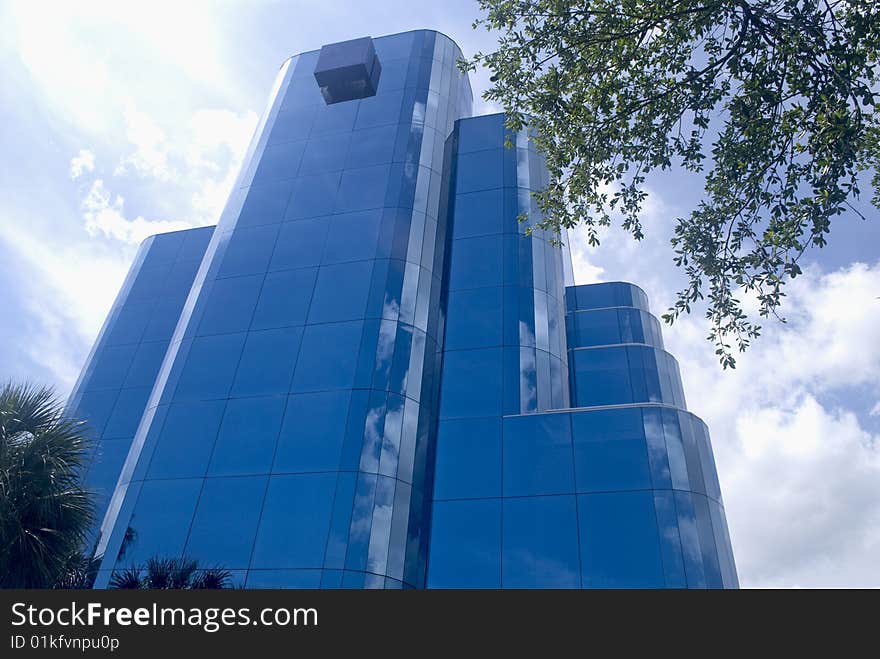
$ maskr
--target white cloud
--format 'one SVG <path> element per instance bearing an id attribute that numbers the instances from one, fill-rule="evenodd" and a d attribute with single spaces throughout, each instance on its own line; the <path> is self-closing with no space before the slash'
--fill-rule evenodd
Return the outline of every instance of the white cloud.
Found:
<path id="1" fill-rule="evenodd" d="M 196 225 L 191 222 L 164 220 L 147 220 L 140 215 L 131 221 L 124 216 L 124 199 L 119 195 L 112 195 L 106 188 L 102 179 L 94 181 L 82 205 L 86 231 L 93 236 L 101 235 L 132 244 L 138 244 L 148 236 L 158 233 L 190 228 Z"/>
<path id="2" fill-rule="evenodd" d="M 77 179 L 85 173 L 94 171 L 95 167 L 95 156 L 90 150 L 84 149 L 80 149 L 77 155 L 72 158 L 70 162 L 70 175 L 71 179 Z"/>
<path id="3" fill-rule="evenodd" d="M 73 384 L 89 346 L 97 334 L 123 281 L 134 253 L 133 246 L 109 250 L 95 241 L 64 243 L 54 242 L 51 236 L 35 234 L 26 222 L 7 222 L 4 217 L 2 238 L 6 247 L 23 261 L 22 275 L 16 285 L 20 290 L 20 297 L 35 321 L 36 329 L 20 337 L 19 349 L 33 361 L 43 365 L 54 374 L 61 393 L 65 393 Z"/>
<path id="4" fill-rule="evenodd" d="M 822 398 L 833 392 L 844 402 L 851 391 L 880 393 L 876 375 L 880 370 L 880 306 L 872 301 L 880 287 L 880 265 L 854 264 L 827 274 L 813 267 L 789 286 L 786 308 L 789 324 L 766 323 L 763 336 L 738 361 L 737 371 L 721 373 L 704 339 L 704 328 L 696 318 L 688 318 L 665 332 L 671 351 L 679 357 L 690 407 L 710 424 L 742 580 L 745 585 L 814 586 L 880 586 L 880 486 L 880 439 L 866 430 L 859 416 L 869 412 L 855 404 L 833 405 Z"/>
<path id="5" fill-rule="evenodd" d="M 880 438 L 865 428 L 870 414 L 880 414 L 880 403 L 872 408 L 856 401 L 880 399 L 880 303 L 876 299 L 880 284 L 880 264 L 855 263 L 829 273 L 813 265 L 787 287 L 783 313 L 789 322 L 764 321 L 763 335 L 738 359 L 736 371 L 722 371 L 706 337 L 707 327 L 699 309 L 663 330 L 666 346 L 680 362 L 689 409 L 704 419 L 710 427 L 741 583 L 745 586 L 788 586 L 793 587 L 880 586 L 880 453 Z M 672 249 L 667 241 L 677 209 L 652 194 L 655 204 L 645 211 L 646 239 L 640 245 L 618 230 L 603 230 L 599 249 L 586 248 L 583 232 L 573 231 L 572 254 L 578 284 L 601 278 L 631 280 L 646 289 L 658 316 L 670 303 L 682 277 L 672 264 Z"/>
<path id="6" fill-rule="evenodd" d="M 192 197 L 192 204 L 195 211 L 213 222 L 217 221 L 238 174 L 245 153 L 258 123 L 258 117 L 255 112 L 249 111 L 239 114 L 227 110 L 213 109 L 204 109 L 195 112 L 190 121 L 191 142 L 185 153 L 186 162 L 191 171 L 203 173 Z"/>
<path id="7" fill-rule="evenodd" d="M 172 175 L 168 161 L 170 147 L 165 133 L 150 116 L 140 111 L 129 101 L 126 105 L 123 115 L 126 128 L 126 135 L 134 150 L 119 163 L 114 173 L 120 175 L 132 170 L 139 174 L 163 181 L 170 179 Z"/>
<path id="8" fill-rule="evenodd" d="M 863 430 L 852 411 L 826 409 L 811 395 L 805 394 L 793 405 L 750 407 L 728 415 L 735 427 L 730 437 L 724 427 L 715 427 L 715 441 L 733 441 L 737 450 L 726 450 L 723 486 L 743 585 L 803 587 L 880 587 L 880 569 L 876 560 L 880 552 L 880 461 L 879 438 Z"/>

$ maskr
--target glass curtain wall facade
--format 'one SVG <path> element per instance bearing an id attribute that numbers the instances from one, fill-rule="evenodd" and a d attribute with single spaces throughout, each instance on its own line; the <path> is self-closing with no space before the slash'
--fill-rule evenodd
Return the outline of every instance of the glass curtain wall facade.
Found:
<path id="1" fill-rule="evenodd" d="M 151 236 L 141 244 L 133 264 L 69 398 L 68 413 L 87 421 L 89 434 L 96 440 L 84 476 L 84 484 L 95 493 L 96 521 L 88 543 L 94 542 L 122 467 L 143 414 L 155 380 L 189 291 L 213 231 L 213 226 Z"/>
<path id="2" fill-rule="evenodd" d="M 440 297 L 446 237 L 439 206 L 444 143 L 455 119 L 471 112 L 469 81 L 455 67 L 461 53 L 449 38 L 426 30 L 371 40 L 382 69 L 374 95 L 333 103 L 326 102 L 314 75 L 323 51 L 300 54 L 285 64 L 241 176 L 211 241 L 124 467 L 98 550 L 104 557 L 98 586 L 106 584 L 111 571 L 156 556 L 197 556 L 202 565 L 223 565 L 250 587 L 418 587 L 424 583 L 430 499 L 429 456 L 436 420 L 439 362 Z"/>
<path id="3" fill-rule="evenodd" d="M 461 53 L 450 39 L 434 31 L 419 31 L 329 45 L 289 59 L 282 68 L 233 193 L 194 273 L 175 292 L 179 309 L 132 411 L 125 442 L 100 482 L 112 494 L 96 545 L 103 562 L 95 587 L 106 587 L 113 572 L 154 557 L 193 557 L 203 566 L 221 565 L 246 587 L 313 588 L 736 587 L 736 577 L 708 435 L 701 421 L 686 411 L 675 360 L 663 350 L 659 327 L 641 290 L 625 283 L 565 287 L 565 250 L 530 225 L 540 218 L 531 193 L 547 184 L 547 170 L 526 133 L 507 134 L 503 114 L 472 118 L 469 80 L 455 68 Z M 94 389 L 77 387 L 73 407 L 102 428 L 110 412 L 82 398 Z M 146 244 L 130 278 L 138 277 L 154 248 Z M 117 405 L 125 379 L 105 382 Z"/>

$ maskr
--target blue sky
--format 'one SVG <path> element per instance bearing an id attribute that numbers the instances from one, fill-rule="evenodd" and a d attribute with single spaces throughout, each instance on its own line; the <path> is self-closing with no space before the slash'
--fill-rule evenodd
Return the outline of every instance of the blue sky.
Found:
<path id="1" fill-rule="evenodd" d="M 470 29 L 478 8 L 472 1 L 276 2 L 26 2 L 0 2 L 0 241 L 4 250 L 0 265 L 0 359 L 4 377 L 51 384 L 68 393 L 143 237 L 157 232 L 215 222 L 281 62 L 289 55 L 343 39 L 425 27 L 440 30 L 457 41 L 466 55 L 493 47 L 492 35 Z M 785 325 L 767 323 L 764 335 L 733 372 L 720 371 L 699 313 L 664 330 L 667 346 L 681 363 L 689 408 L 704 418 L 711 429 L 741 582 L 746 586 L 880 586 L 880 299 L 880 231 L 876 209 L 861 203 L 869 223 L 850 215 L 835 220 L 829 248 L 809 257 L 805 274 L 788 289 Z M 622 278 L 644 286 L 658 315 L 670 305 L 683 278 L 674 268 L 668 241 L 675 217 L 686 213 L 700 194 L 699 182 L 676 172 L 649 180 L 652 195 L 644 213 L 646 239 L 638 245 L 616 230 L 605 231 L 599 249 L 588 249 L 577 231 L 570 240 L 578 283 Z M 471 77 L 476 97 L 487 87 L 488 78 L 482 71 Z M 476 114 L 498 110 L 477 99 Z"/>

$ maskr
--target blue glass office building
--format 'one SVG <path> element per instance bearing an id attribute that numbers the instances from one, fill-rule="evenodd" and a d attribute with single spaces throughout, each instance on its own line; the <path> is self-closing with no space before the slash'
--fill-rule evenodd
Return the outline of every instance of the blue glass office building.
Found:
<path id="1" fill-rule="evenodd" d="M 223 566 L 247 587 L 316 588 L 718 588 L 738 585 L 706 425 L 686 410 L 676 361 L 663 348 L 660 329 L 640 288 L 622 283 L 573 286 L 563 249 L 540 231 L 526 231 L 540 217 L 531 193 L 547 183 L 546 168 L 526 133 L 507 134 L 502 114 L 472 118 L 469 80 L 455 66 L 462 53 L 450 39 L 433 31 L 418 31 L 330 45 L 289 59 L 283 66 L 237 182 L 217 227 L 156 236 L 144 244 L 71 399 L 71 409 L 87 418 L 100 439 L 87 481 L 104 496 L 95 550 L 103 559 L 96 587 L 106 587 L 113 571 L 155 556 L 197 558 L 202 566 Z"/>

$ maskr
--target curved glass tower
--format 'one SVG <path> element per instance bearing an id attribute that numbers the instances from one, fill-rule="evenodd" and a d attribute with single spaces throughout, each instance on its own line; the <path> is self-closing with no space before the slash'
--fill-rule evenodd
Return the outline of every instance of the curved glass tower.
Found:
<path id="1" fill-rule="evenodd" d="M 176 283 L 174 321 L 152 349 L 154 369 L 136 381 L 139 397 L 130 394 L 124 446 L 101 442 L 107 456 L 98 488 L 111 496 L 95 547 L 103 559 L 96 587 L 107 587 L 113 571 L 157 557 L 191 557 L 204 566 L 223 566 L 247 587 L 313 588 L 584 587 L 735 587 L 736 579 L 708 436 L 702 423 L 686 411 L 675 361 L 663 351 L 658 327 L 640 290 L 624 283 L 565 288 L 564 249 L 530 226 L 539 219 L 531 193 L 547 183 L 547 170 L 526 133 L 506 134 L 503 114 L 472 118 L 469 81 L 455 66 L 462 53 L 450 39 L 433 31 L 417 31 L 338 43 L 291 58 L 284 64 L 230 200 L 187 280 Z M 128 387 L 124 376 L 99 379 L 105 390 L 79 386 L 72 402 L 109 439 L 106 420 Z M 121 354 L 103 332 L 91 361 L 122 369 L 121 357 L 138 352 L 143 333 Z M 146 313 L 124 289 L 107 325 Z M 139 278 L 154 249 L 148 245 L 130 277 Z"/>

